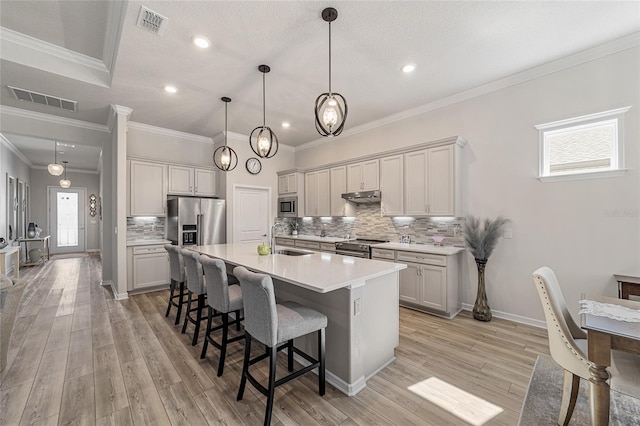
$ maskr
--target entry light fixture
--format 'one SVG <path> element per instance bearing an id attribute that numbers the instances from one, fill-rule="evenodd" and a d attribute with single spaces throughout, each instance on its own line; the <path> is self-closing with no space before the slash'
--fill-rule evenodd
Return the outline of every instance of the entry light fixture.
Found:
<path id="1" fill-rule="evenodd" d="M 261 65 L 257 68 L 263 74 L 263 125 L 255 128 L 251 133 L 249 140 L 251 148 L 255 154 L 262 158 L 271 158 L 277 153 L 279 145 L 277 136 L 266 124 L 266 112 L 265 89 L 265 79 L 266 73 L 270 72 L 270 67 L 267 65 Z"/>
<path id="2" fill-rule="evenodd" d="M 64 179 L 60 179 L 59 183 L 62 188 L 70 188 L 71 184 L 71 182 L 68 178 L 67 180 L 67 161 L 63 161 L 64 165 Z"/>
<path id="3" fill-rule="evenodd" d="M 416 65 L 412 63 L 406 63 L 401 69 L 403 73 L 409 73 L 413 72 L 416 68 Z"/>
<path id="4" fill-rule="evenodd" d="M 193 43 L 198 47 L 204 49 L 209 47 L 210 46 L 210 42 L 206 37 L 200 36 L 195 36 L 193 39 Z"/>
<path id="5" fill-rule="evenodd" d="M 54 151 L 55 149 L 54 158 L 54 163 L 48 164 L 47 168 L 49 173 L 54 176 L 59 176 L 63 174 L 64 168 L 62 165 L 57 162 L 57 143 L 58 142 L 54 141 Z"/>
<path id="6" fill-rule="evenodd" d="M 222 97 L 221 99 L 225 104 L 225 117 L 224 140 L 224 145 L 217 148 L 213 154 L 213 160 L 216 167 L 225 172 L 233 170 L 237 165 L 238 161 L 238 157 L 236 152 L 232 148 L 227 145 L 227 107 L 229 102 L 231 102 L 231 98 L 227 97 Z"/>
<path id="7" fill-rule="evenodd" d="M 328 92 L 320 94 L 317 98 L 315 104 L 315 120 L 316 128 L 320 135 L 327 137 L 337 136 L 342 133 L 346 120 L 348 109 L 347 103 L 343 96 L 336 92 L 333 92 L 331 86 L 331 22 L 337 19 L 338 13 L 336 9 L 332 8 L 325 8 L 322 12 L 322 16 L 323 20 L 329 23 L 329 88 Z"/>

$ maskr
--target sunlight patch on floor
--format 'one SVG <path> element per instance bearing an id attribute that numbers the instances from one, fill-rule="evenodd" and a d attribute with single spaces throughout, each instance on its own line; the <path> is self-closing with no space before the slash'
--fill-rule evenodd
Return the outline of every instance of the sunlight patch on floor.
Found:
<path id="1" fill-rule="evenodd" d="M 412 392 L 474 426 L 481 426 L 494 417 L 504 411 L 501 407 L 494 405 L 483 399 L 471 394 L 435 377 L 430 377 L 407 388 Z"/>

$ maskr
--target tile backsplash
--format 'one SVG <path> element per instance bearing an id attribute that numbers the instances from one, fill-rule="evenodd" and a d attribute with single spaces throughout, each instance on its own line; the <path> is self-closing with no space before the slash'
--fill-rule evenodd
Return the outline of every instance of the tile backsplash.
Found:
<path id="1" fill-rule="evenodd" d="M 127 217 L 127 241 L 138 240 L 148 240 L 165 239 L 165 217 Z"/>
<path id="2" fill-rule="evenodd" d="M 410 242 L 425 243 L 433 243 L 433 236 L 444 236 L 443 245 L 464 246 L 464 237 L 463 232 L 464 218 L 424 218 L 402 217 L 384 217 L 380 215 L 380 204 L 356 204 L 356 217 L 348 218 L 335 217 L 329 218 L 314 218 L 276 219 L 276 223 L 282 224 L 286 234 L 291 234 L 293 222 L 298 224 L 298 233 L 302 235 L 319 235 L 324 227 L 327 236 L 336 237 L 377 237 L 399 243 L 402 235 L 410 236 Z"/>

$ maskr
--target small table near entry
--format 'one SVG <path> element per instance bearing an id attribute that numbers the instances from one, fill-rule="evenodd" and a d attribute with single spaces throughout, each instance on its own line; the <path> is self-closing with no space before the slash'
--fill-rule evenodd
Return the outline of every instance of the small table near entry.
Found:
<path id="1" fill-rule="evenodd" d="M 629 299 L 629 295 L 640 296 L 640 270 L 639 270 L 632 273 L 614 274 L 615 279 L 618 281 L 618 297 L 621 299 Z"/>
<path id="2" fill-rule="evenodd" d="M 31 238 L 23 238 L 17 239 L 21 247 L 24 243 L 24 248 L 25 262 L 20 265 L 25 266 L 39 265 L 49 260 L 50 256 L 50 235 Z M 28 243 L 40 243 L 42 246 L 42 261 L 32 262 L 29 258 Z"/>

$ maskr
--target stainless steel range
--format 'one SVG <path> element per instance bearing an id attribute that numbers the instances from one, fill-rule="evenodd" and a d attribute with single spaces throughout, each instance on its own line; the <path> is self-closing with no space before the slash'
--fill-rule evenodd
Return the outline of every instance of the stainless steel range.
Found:
<path id="1" fill-rule="evenodd" d="M 336 242 L 336 254 L 344 255 L 363 258 L 371 258 L 371 245 L 376 244 L 389 242 L 389 240 L 369 238 L 358 238 L 358 239 L 341 242 Z"/>

